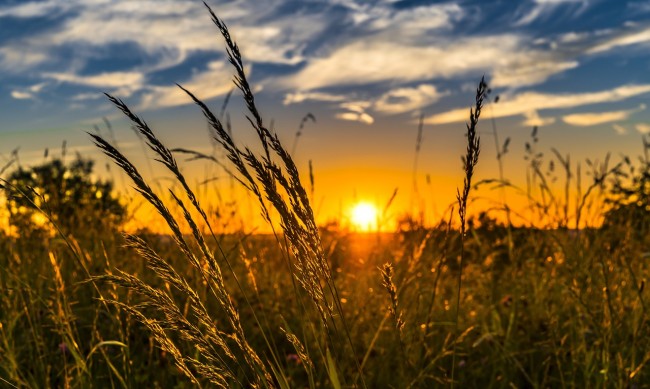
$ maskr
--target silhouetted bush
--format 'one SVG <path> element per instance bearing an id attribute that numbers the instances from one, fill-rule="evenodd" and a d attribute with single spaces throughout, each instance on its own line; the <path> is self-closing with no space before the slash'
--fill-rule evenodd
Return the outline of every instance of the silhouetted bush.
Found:
<path id="1" fill-rule="evenodd" d="M 83 234 L 90 232 L 104 232 L 114 229 L 121 224 L 126 214 L 125 206 L 113 194 L 113 185 L 111 181 L 94 180 L 92 176 L 93 161 L 79 157 L 67 165 L 60 159 L 54 159 L 46 163 L 29 168 L 20 167 L 9 175 L 5 188 L 7 193 L 6 205 L 9 215 L 9 223 L 16 228 L 19 234 L 46 233 L 51 227 L 47 222 L 48 218 L 65 233 Z"/>

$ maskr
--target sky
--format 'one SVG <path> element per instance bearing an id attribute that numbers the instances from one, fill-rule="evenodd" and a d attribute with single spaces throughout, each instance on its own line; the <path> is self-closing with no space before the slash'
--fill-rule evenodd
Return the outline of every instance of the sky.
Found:
<path id="1" fill-rule="evenodd" d="M 249 0 L 233 1 L 211 0 L 207 2 L 227 25 L 241 49 L 262 115 L 291 151 L 304 175 L 311 160 L 315 171 L 315 206 L 321 221 L 344 216 L 357 201 L 369 201 L 382 208 L 397 188 L 392 214 L 417 209 L 435 219 L 455 200 L 455 188 L 463 183 L 460 156 L 464 151 L 464 127 L 479 79 L 484 75 L 492 90 L 479 127 L 483 146 L 477 172 L 478 179 L 494 178 L 498 172 L 493 123 L 501 142 L 510 137 L 509 153 L 503 157 L 505 177 L 523 184 L 527 162 L 523 159 L 533 126 L 539 126 L 537 148 L 552 159 L 551 146 L 575 161 L 603 160 L 609 151 L 613 157 L 641 154 L 641 136 L 650 133 L 650 117 L 647 106 L 650 93 L 650 1 L 587 0 L 459 1 L 389 0 Z M 106 164 L 85 133 L 97 127 L 106 134 L 108 122 L 120 147 L 154 178 L 161 174 L 123 118 L 102 93 L 109 93 L 124 100 L 170 146 L 210 152 L 211 145 L 202 114 L 174 84 L 180 83 L 218 111 L 231 88 L 233 72 L 225 58 L 225 45 L 201 1 L 1 0 L 0 5 L 0 159 L 6 161 L 17 147 L 21 165 L 41 164 L 45 149 L 59 153 L 64 140 L 68 148 Z M 228 107 L 236 140 L 243 145 L 256 143 L 240 97 L 235 91 Z M 216 172 L 195 162 L 184 163 L 185 172 L 197 182 Z M 317 120 L 306 122 L 298 141 L 294 138 L 303 117 L 310 112 Z M 419 153 L 416 148 L 419 117 L 424 123 Z M 495 197 L 486 191 L 477 197 Z"/>

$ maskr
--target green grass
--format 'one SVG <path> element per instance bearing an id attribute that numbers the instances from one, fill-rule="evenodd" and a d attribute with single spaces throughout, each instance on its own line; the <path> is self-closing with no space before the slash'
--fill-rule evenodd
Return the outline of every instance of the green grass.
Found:
<path id="1" fill-rule="evenodd" d="M 38 193 L 15 182 L 3 182 L 7 195 L 31 201 L 49 221 L 46 228 L 18 235 L 2 234 L 0 245 L 0 386 L 25 388 L 152 387 L 308 387 L 427 388 L 441 386 L 500 388 L 594 387 L 639 388 L 650 386 L 650 336 L 646 311 L 649 240 L 647 197 L 648 160 L 625 181 L 622 175 L 624 164 L 594 168 L 594 182 L 570 203 L 569 189 L 559 197 L 546 183 L 538 156 L 528 162 L 539 192 L 528 191 L 532 215 L 545 215 L 544 225 L 521 227 L 499 222 L 487 214 L 472 216 L 472 176 L 480 151 L 476 128 L 487 86 L 481 81 L 468 125 L 468 146 L 464 161 L 465 183 L 459 183 L 458 205 L 436 226 L 422 226 L 413 218 L 395 233 L 361 234 L 317 227 L 305 187 L 287 150 L 265 126 L 244 73 L 243 60 L 225 25 L 212 13 L 213 20 L 226 41 L 237 85 L 244 97 L 259 144 L 247 149 L 235 144 L 217 116 L 196 96 L 186 91 L 209 122 L 214 138 L 228 159 L 230 173 L 258 202 L 259 210 L 273 228 L 274 234 L 223 233 L 226 228 L 205 209 L 211 199 L 200 198 L 186 181 L 172 151 L 159 141 L 154 131 L 120 99 L 108 97 L 130 119 L 146 145 L 177 182 L 168 188 L 152 188 L 125 156 L 101 136 L 91 135 L 94 142 L 124 171 L 141 197 L 158 212 L 170 232 L 161 236 L 143 231 L 122 235 L 114 220 L 98 215 L 95 222 L 78 229 L 58 228 L 61 221 Z M 607 222 L 599 228 L 570 229 L 570 221 L 579 220 L 594 191 L 616 199 L 613 212 L 599 211 Z M 571 164 L 566 163 L 567 189 L 572 181 Z M 499 176 L 499 187 L 512 185 Z"/>

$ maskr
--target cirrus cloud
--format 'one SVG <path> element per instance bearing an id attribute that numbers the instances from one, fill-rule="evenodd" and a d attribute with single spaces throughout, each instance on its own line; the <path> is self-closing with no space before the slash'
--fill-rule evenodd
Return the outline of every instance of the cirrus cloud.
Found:
<path id="1" fill-rule="evenodd" d="M 594 92 L 553 94 L 549 93 L 525 92 L 509 97 L 502 98 L 498 105 L 492 110 L 483 110 L 483 117 L 505 117 L 525 115 L 533 111 L 556 109 L 568 109 L 595 104 L 621 101 L 636 96 L 650 93 L 650 84 L 640 84 L 638 85 L 626 85 L 611 89 Z M 467 108 L 458 108 L 430 116 L 424 122 L 431 124 L 441 124 L 466 121 L 467 115 Z"/>
<path id="2" fill-rule="evenodd" d="M 490 72 L 495 73 L 494 86 L 522 86 L 536 84 L 555 74 L 577 66 L 575 61 L 562 61 L 550 53 L 535 49 L 526 49 L 524 44 L 525 38 L 514 34 L 483 36 L 459 39 L 437 45 L 411 44 L 386 40 L 382 37 L 356 41 L 336 49 L 324 56 L 310 60 L 306 66 L 296 74 L 286 77 L 278 82 L 284 87 L 308 90 L 332 86 L 368 84 L 386 82 L 409 82 L 439 78 L 461 77 L 470 74 Z"/>
<path id="3" fill-rule="evenodd" d="M 640 133 L 645 135 L 646 134 L 650 134 L 650 126 L 649 124 L 641 123 L 636 125 L 635 124 L 635 129 Z"/>
<path id="4" fill-rule="evenodd" d="M 592 112 L 571 114 L 563 116 L 562 119 L 565 123 L 575 126 L 589 126 L 619 121 L 628 119 L 633 114 L 645 109 L 645 105 L 642 104 L 638 109 L 625 110 L 602 112 Z"/>
<path id="5" fill-rule="evenodd" d="M 407 112 L 426 107 L 436 102 L 446 94 L 438 91 L 434 85 L 427 84 L 423 84 L 413 88 L 400 88 L 392 90 L 380 96 L 372 107 L 377 111 L 392 114 Z"/>

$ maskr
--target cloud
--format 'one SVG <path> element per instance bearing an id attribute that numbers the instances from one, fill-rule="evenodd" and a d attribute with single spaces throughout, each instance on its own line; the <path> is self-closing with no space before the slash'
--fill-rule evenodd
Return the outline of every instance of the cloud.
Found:
<path id="1" fill-rule="evenodd" d="M 341 103 L 339 106 L 342 108 L 358 113 L 362 113 L 372 105 L 373 104 L 367 101 L 351 101 L 353 102 L 349 102 Z"/>
<path id="2" fill-rule="evenodd" d="M 103 94 L 99 92 L 91 92 L 87 93 L 82 93 L 72 96 L 71 100 L 74 101 L 81 101 L 94 100 L 103 97 Z"/>
<path id="3" fill-rule="evenodd" d="M 534 0 L 535 5 L 513 24 L 516 26 L 521 26 L 530 24 L 541 19 L 547 18 L 560 6 L 564 5 L 572 6 L 572 11 L 576 6 L 580 6 L 575 10 L 575 14 L 579 14 L 585 10 L 588 4 L 588 2 L 584 0 Z"/>
<path id="4" fill-rule="evenodd" d="M 39 37 L 44 44 L 59 46 L 70 44 L 84 45 L 90 50 L 117 43 L 133 43 L 150 55 L 158 57 L 156 63 L 163 59 L 158 68 L 167 68 L 181 63 L 192 53 L 201 51 L 224 52 L 225 47 L 218 38 L 218 31 L 210 21 L 204 6 L 200 2 L 188 1 L 157 1 L 120 2 L 79 2 L 79 12 L 68 18 L 61 27 Z M 219 6 L 218 16 L 226 21 L 247 60 L 257 62 L 296 64 L 303 60 L 300 51 L 305 41 L 322 30 L 325 24 L 314 15 L 295 18 L 280 15 L 276 18 L 268 18 L 262 23 L 257 22 L 274 11 L 273 3 L 263 8 L 253 2 L 229 2 Z"/>
<path id="5" fill-rule="evenodd" d="M 355 101 L 351 102 L 340 103 L 339 107 L 344 109 L 348 112 L 337 113 L 334 117 L 344 120 L 353 121 L 357 121 L 366 124 L 370 125 L 374 122 L 374 118 L 365 111 L 371 107 L 372 103 L 365 101 Z"/>
<path id="6" fill-rule="evenodd" d="M 282 104 L 287 105 L 301 103 L 305 101 L 314 101 L 333 102 L 337 102 L 346 100 L 347 96 L 343 95 L 339 95 L 320 92 L 309 92 L 297 91 L 299 92 L 289 93 L 285 94 L 285 97 Z"/>
<path id="7" fill-rule="evenodd" d="M 650 125 L 648 124 L 637 124 L 635 127 L 638 132 L 645 135 L 646 134 L 650 134 Z"/>
<path id="8" fill-rule="evenodd" d="M 51 79 L 61 82 L 101 88 L 117 88 L 133 86 L 137 87 L 143 84 L 145 79 L 144 74 L 137 72 L 104 72 L 93 75 L 84 75 L 84 76 L 66 73 L 45 73 L 44 76 Z"/>
<path id="9" fill-rule="evenodd" d="M 11 91 L 11 97 L 18 100 L 22 100 L 33 99 L 34 97 L 32 93 L 22 91 L 14 90 L 15 91 Z"/>
<path id="10" fill-rule="evenodd" d="M 630 115 L 639 111 L 645 109 L 645 105 L 641 105 L 638 109 L 603 112 L 577 113 L 563 116 L 562 119 L 565 123 L 575 126 L 589 126 L 620 121 L 628 119 Z"/>
<path id="11" fill-rule="evenodd" d="M 620 32 L 594 45 L 585 52 L 588 54 L 596 54 L 611 50 L 616 48 L 645 43 L 650 43 L 650 28 L 640 29 L 642 30 Z"/>
<path id="12" fill-rule="evenodd" d="M 522 57 L 515 60 L 513 59 L 509 66 L 495 69 L 492 78 L 491 87 L 519 87 L 538 84 L 542 83 L 552 76 L 566 71 L 578 67 L 578 61 L 555 61 L 550 57 L 544 58 Z"/>
<path id="13" fill-rule="evenodd" d="M 326 102 L 342 102 L 337 106 L 358 114 L 366 114 L 367 110 L 371 109 L 375 111 L 390 114 L 397 114 L 411 111 L 423 108 L 436 102 L 448 93 L 438 91 L 434 85 L 428 84 L 422 84 L 414 87 L 396 88 L 385 93 L 374 99 L 360 100 L 351 100 L 351 95 L 332 94 L 320 92 L 299 92 L 286 94 L 283 103 L 286 105 L 300 103 L 304 101 L 311 100 Z M 347 120 L 351 120 L 351 115 L 345 115 Z M 366 123 L 368 118 L 364 117 Z"/>
<path id="14" fill-rule="evenodd" d="M 145 83 L 145 74 L 137 72 L 106 72 L 93 75 L 79 75 L 68 73 L 44 73 L 43 76 L 54 80 L 61 83 L 73 84 L 97 88 L 104 91 L 107 90 L 123 97 L 129 97 L 135 92 L 141 89 Z"/>
<path id="15" fill-rule="evenodd" d="M 557 39 L 558 42 L 566 44 L 568 43 L 569 44 L 579 42 L 583 42 L 592 35 L 586 32 L 567 32 L 569 33 L 564 33 L 559 35 Z"/>
<path id="16" fill-rule="evenodd" d="M 50 84 L 47 82 L 43 82 L 41 83 L 35 84 L 30 86 L 28 89 L 31 92 L 35 93 L 39 93 L 44 88 Z"/>
<path id="17" fill-rule="evenodd" d="M 278 81 L 282 87 L 310 90 L 331 86 L 360 85 L 384 82 L 413 82 L 438 78 L 462 77 L 470 74 L 495 73 L 492 83 L 494 87 L 512 86 L 519 87 L 539 83 L 551 76 L 577 66 L 577 61 L 559 59 L 556 53 L 527 48 L 524 36 L 512 34 L 479 36 L 456 39 L 450 38 L 444 41 L 428 42 L 401 42 L 395 39 L 387 39 L 381 36 L 353 41 L 319 57 L 309 60 L 306 66 L 296 74 L 288 76 Z"/>
<path id="18" fill-rule="evenodd" d="M 448 4 L 444 6 L 416 7 L 403 11 L 392 13 L 381 7 L 370 9 L 356 2 L 344 1 L 347 6 L 364 15 L 357 23 L 367 27 L 361 37 L 344 41 L 334 47 L 328 48 L 307 59 L 307 64 L 298 74 L 285 77 L 280 84 L 285 87 L 308 90 L 331 86 L 375 84 L 381 82 L 404 83 L 443 78 L 462 77 L 470 74 L 491 73 L 493 87 L 518 87 L 537 84 L 545 81 L 552 76 L 578 66 L 578 61 L 567 53 L 534 47 L 529 37 L 520 33 L 466 36 L 458 38 L 453 34 L 444 33 L 446 29 L 452 29 L 467 16 L 467 11 L 455 4 Z M 429 14 L 438 15 L 433 24 L 434 33 L 427 33 L 427 23 L 431 23 Z M 540 6 L 555 5 L 573 1 L 538 1 Z M 375 31 L 382 31 L 376 34 L 369 34 Z"/>
<path id="19" fill-rule="evenodd" d="M 11 44 L 4 47 L 0 47 L 0 69 L 13 73 L 19 73 L 32 68 L 37 65 L 44 63 L 48 60 L 48 55 L 43 51 L 36 51 L 30 50 L 29 45 L 24 43 L 17 44 Z"/>
<path id="20" fill-rule="evenodd" d="M 626 119 L 629 115 L 628 111 L 613 111 L 611 112 L 585 113 L 572 114 L 563 116 L 562 119 L 565 123 L 575 126 L 591 126 L 605 123 L 609 123 Z"/>
<path id="21" fill-rule="evenodd" d="M 204 71 L 195 73 L 189 80 L 180 83 L 183 87 L 191 92 L 198 98 L 204 101 L 219 96 L 224 95 L 232 89 L 230 69 L 221 61 L 209 62 L 208 68 Z M 138 109 L 147 110 L 180 105 L 191 104 L 192 101 L 187 94 L 175 86 L 157 86 L 149 87 L 143 95 Z M 247 68 L 247 74 L 250 74 L 250 68 Z"/>
<path id="22" fill-rule="evenodd" d="M 370 125 L 374 122 L 374 118 L 366 113 L 349 112 L 340 113 L 336 114 L 336 118 L 349 121 L 357 121 L 366 124 Z"/>
<path id="23" fill-rule="evenodd" d="M 588 57 L 602 54 L 617 49 L 625 48 L 632 46 L 645 44 L 646 48 L 650 43 L 650 28 L 647 24 L 628 21 L 623 23 L 621 27 L 613 28 L 597 29 L 578 32 L 571 31 L 559 34 L 554 37 L 536 39 L 536 43 L 542 45 L 546 44 L 552 51 L 559 52 L 564 52 L 563 57 L 569 59 L 576 59 L 582 57 Z"/>
<path id="24" fill-rule="evenodd" d="M 595 104 L 621 101 L 634 96 L 650 93 L 650 84 L 642 84 L 638 85 L 624 85 L 613 89 L 596 92 L 553 94 L 533 92 L 524 92 L 510 97 L 503 96 L 499 103 L 491 110 L 485 110 L 481 113 L 484 118 L 497 117 L 507 117 L 527 114 L 533 111 L 539 111 L 553 109 L 566 109 Z M 467 106 L 430 116 L 424 121 L 429 124 L 440 124 L 465 121 L 468 115 Z"/>
<path id="25" fill-rule="evenodd" d="M 30 2 L 25 2 L 15 5 L 10 5 L 0 8 L 0 18 L 6 17 L 23 18 L 30 18 L 41 17 L 51 15 L 56 12 L 60 12 L 68 9 L 73 6 L 76 2 L 71 0 L 67 2 L 54 0 L 48 0 L 50 1 Z"/>
<path id="26" fill-rule="evenodd" d="M 615 132 L 619 135 L 623 135 L 627 134 L 627 129 L 624 127 L 618 124 L 613 124 L 612 126 Z"/>
<path id="27" fill-rule="evenodd" d="M 529 127 L 536 127 L 534 126 L 541 127 L 546 126 L 555 123 L 556 119 L 552 117 L 548 117 L 542 118 L 536 110 L 532 110 L 523 114 L 525 118 L 523 125 Z"/>
<path id="28" fill-rule="evenodd" d="M 47 81 L 39 84 L 32 85 L 28 87 L 14 90 L 10 93 L 12 98 L 19 100 L 26 100 L 30 99 L 32 100 L 36 99 L 36 95 L 44 88 L 48 85 Z"/>
<path id="29" fill-rule="evenodd" d="M 306 65 L 297 73 L 283 78 L 279 83 L 281 87 L 311 90 L 331 86 L 365 85 L 385 82 L 398 83 L 422 82 L 426 80 L 457 78 L 473 74 L 487 73 L 491 75 L 491 87 L 518 88 L 542 83 L 555 75 L 577 68 L 581 58 L 613 47 L 643 42 L 650 39 L 650 30 L 631 33 L 618 30 L 562 33 L 557 39 L 548 38 L 548 45 L 537 44 L 526 33 L 490 34 L 457 37 L 446 33 L 467 17 L 467 11 L 456 5 L 427 9 L 429 13 L 438 15 L 431 33 L 426 33 L 426 23 L 420 25 L 418 21 L 424 21 L 427 13 L 416 7 L 405 11 L 390 11 L 384 7 L 370 7 L 354 1 L 343 1 L 354 12 L 356 24 L 364 27 L 360 37 L 344 40 L 333 47 L 326 48 L 305 59 Z M 532 11 L 519 21 L 526 24 L 543 17 L 548 17 L 560 7 L 573 18 L 586 10 L 590 3 L 584 0 L 536 0 Z M 412 23 L 395 23 L 409 19 Z"/>
<path id="30" fill-rule="evenodd" d="M 399 29 L 403 36 L 416 36 L 424 32 L 442 29 L 448 29 L 453 27 L 454 23 L 462 19 L 465 14 L 464 10 L 457 4 L 440 4 L 436 5 L 419 6 L 398 10 L 388 6 L 376 6 L 366 5 L 356 9 L 352 16 L 356 24 L 364 24 L 367 29 L 371 31 L 385 31 L 389 29 Z"/>
<path id="31" fill-rule="evenodd" d="M 428 31 L 452 27 L 454 21 L 461 19 L 465 12 L 458 4 L 439 4 L 408 7 L 398 9 L 391 4 L 400 0 L 378 1 L 371 2 L 348 0 L 328 0 L 327 4 L 334 4 L 346 8 L 349 17 L 355 26 L 361 26 L 368 31 L 385 30 L 397 26 L 405 33 Z"/>
<path id="32" fill-rule="evenodd" d="M 377 111 L 392 114 L 401 113 L 423 108 L 436 102 L 446 94 L 438 91 L 434 85 L 428 84 L 423 84 L 413 88 L 399 88 L 388 92 L 379 97 L 372 107 Z"/>

